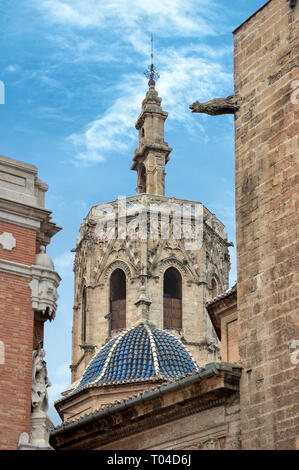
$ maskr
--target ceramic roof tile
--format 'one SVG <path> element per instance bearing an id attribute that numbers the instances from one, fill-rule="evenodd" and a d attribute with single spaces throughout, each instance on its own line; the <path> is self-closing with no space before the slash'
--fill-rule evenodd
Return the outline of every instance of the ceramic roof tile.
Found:
<path id="1" fill-rule="evenodd" d="M 154 325 L 142 323 L 128 331 L 115 337 L 100 350 L 96 354 L 87 367 L 79 384 L 73 392 L 77 392 L 85 387 L 95 385 L 95 386 L 128 383 L 161 379 L 172 380 L 183 376 L 193 371 L 199 370 L 199 367 L 191 355 L 186 349 L 182 342 L 166 331 L 157 329 Z"/>

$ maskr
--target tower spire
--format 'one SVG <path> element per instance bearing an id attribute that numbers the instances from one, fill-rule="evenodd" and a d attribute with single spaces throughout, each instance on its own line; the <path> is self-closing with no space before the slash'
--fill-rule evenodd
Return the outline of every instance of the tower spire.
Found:
<path id="1" fill-rule="evenodd" d="M 142 109 L 135 126 L 139 133 L 139 147 L 134 151 L 133 164 L 130 168 L 137 172 L 137 194 L 141 194 L 145 193 L 155 195 L 165 195 L 165 167 L 169 160 L 169 155 L 172 150 L 164 139 L 164 125 L 168 115 L 162 108 L 161 104 L 162 100 L 159 96 L 155 88 L 155 81 L 160 77 L 154 64 L 154 55 L 153 34 L 151 37 L 151 64 L 146 71 L 145 74 L 149 80 L 148 84 L 149 88 L 142 103 Z"/>
<path id="2" fill-rule="evenodd" d="M 154 42 L 153 33 L 151 33 L 151 64 L 145 72 L 145 76 L 149 79 L 149 86 L 154 85 L 156 81 L 160 78 L 160 76 L 154 64 Z"/>

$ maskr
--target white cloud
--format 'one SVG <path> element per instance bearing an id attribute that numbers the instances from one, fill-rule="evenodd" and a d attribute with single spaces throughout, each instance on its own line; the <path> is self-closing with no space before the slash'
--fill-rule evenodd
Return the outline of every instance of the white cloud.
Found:
<path id="1" fill-rule="evenodd" d="M 88 124 L 86 128 L 82 133 L 72 134 L 69 138 L 70 142 L 74 145 L 77 150 L 75 161 L 83 163 L 93 163 L 104 160 L 107 153 L 112 151 L 119 152 L 125 151 L 132 140 L 136 139 L 136 133 L 134 130 L 134 125 L 142 99 L 142 91 L 144 88 L 144 81 L 141 76 L 133 76 L 129 77 L 123 77 L 122 84 L 118 86 L 120 96 L 101 117 Z"/>
<path id="2" fill-rule="evenodd" d="M 210 0 L 169 0 L 99 0 L 37 0 L 36 5 L 44 11 L 52 21 L 65 24 L 70 24 L 82 28 L 94 27 L 99 28 L 108 28 L 112 23 L 122 29 L 140 29 L 147 30 L 148 26 L 155 25 L 155 30 L 159 32 L 160 36 L 166 34 L 170 31 L 179 33 L 187 36 L 194 35 L 196 36 L 216 33 L 212 23 L 204 19 L 203 15 L 209 10 L 212 15 L 214 2 Z"/>
<path id="3" fill-rule="evenodd" d="M 189 104 L 198 99 L 209 99 L 216 93 L 222 93 L 230 87 L 232 76 L 217 62 L 200 58 L 192 46 L 179 49 L 168 48 L 160 52 L 159 58 L 161 78 L 157 84 L 156 88 L 163 100 L 162 106 L 169 114 L 167 126 L 168 130 L 173 123 L 178 122 L 190 132 L 204 132 L 199 120 L 194 118 L 189 109 Z M 138 74 L 124 75 L 114 91 L 119 96 L 102 116 L 88 124 L 83 132 L 73 134 L 68 138 L 75 148 L 75 163 L 88 164 L 105 160 L 107 154 L 119 153 L 127 150 L 133 141 L 137 142 L 137 133 L 134 127 L 135 122 L 141 109 L 141 103 L 147 89 L 145 78 Z M 209 48 L 204 52 L 209 56 Z"/>
<path id="4" fill-rule="evenodd" d="M 5 71 L 10 73 L 14 73 L 18 71 L 18 66 L 16 65 L 8 65 L 5 69 Z"/>
<path id="5" fill-rule="evenodd" d="M 72 30 L 68 30 L 67 32 L 55 32 L 51 31 L 46 33 L 46 38 L 56 44 L 56 62 L 69 63 L 111 63 L 123 60 L 123 49 L 120 44 L 116 47 L 115 43 L 110 47 L 101 48 L 99 53 L 99 43 L 90 37 L 84 38 Z"/>
<path id="6" fill-rule="evenodd" d="M 68 116 L 64 114 L 56 108 L 45 106 L 41 106 L 35 110 L 35 116 L 39 118 L 37 119 L 57 121 L 70 122 L 74 121 L 74 117 Z"/>
<path id="7" fill-rule="evenodd" d="M 232 85 L 232 77 L 221 64 L 223 57 L 231 52 L 231 48 L 225 47 L 214 49 L 203 42 L 198 43 L 198 38 L 218 34 L 221 12 L 215 8 L 216 2 L 211 0 L 142 0 L 40 0 L 36 4 L 43 12 L 46 19 L 68 27 L 49 36 L 59 45 L 66 62 L 103 62 L 124 64 L 135 61 L 145 69 L 149 60 L 149 31 L 153 30 L 160 40 L 157 66 L 162 77 L 156 86 L 163 101 L 163 107 L 169 114 L 168 129 L 176 122 L 188 129 L 189 133 L 204 132 L 200 119 L 193 117 L 188 106 L 197 99 L 210 99 L 216 94 L 228 91 Z M 121 72 L 118 84 L 110 87 L 108 92 L 110 97 L 117 96 L 104 113 L 86 124 L 84 129 L 80 129 L 68 136 L 68 143 L 74 147 L 73 160 L 76 165 L 89 165 L 105 160 L 108 154 L 123 153 L 138 139 L 134 125 L 140 111 L 141 103 L 146 91 L 146 82 L 141 74 L 136 74 L 136 64 L 132 65 L 130 74 Z M 177 47 L 164 47 L 163 38 L 171 38 L 172 43 L 181 44 Z M 90 33 L 87 38 L 85 33 L 87 29 Z"/>

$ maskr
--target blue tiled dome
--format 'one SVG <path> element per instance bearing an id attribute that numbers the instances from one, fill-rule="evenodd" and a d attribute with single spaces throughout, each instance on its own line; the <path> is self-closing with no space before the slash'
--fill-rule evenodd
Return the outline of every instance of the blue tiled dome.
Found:
<path id="1" fill-rule="evenodd" d="M 111 339 L 94 357 L 86 369 L 76 391 L 88 385 L 97 385 L 120 384 L 145 381 L 157 379 L 176 379 L 200 368 L 182 343 L 182 342 L 166 331 L 160 330 L 151 324 L 142 323 L 137 326 Z"/>

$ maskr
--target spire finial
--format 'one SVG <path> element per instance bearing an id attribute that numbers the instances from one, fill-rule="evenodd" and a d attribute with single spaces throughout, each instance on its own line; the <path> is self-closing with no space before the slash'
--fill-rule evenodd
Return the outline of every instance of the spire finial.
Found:
<path id="1" fill-rule="evenodd" d="M 154 85 L 155 85 L 155 80 L 158 80 L 160 77 L 159 73 L 158 73 L 156 68 L 154 65 L 154 45 L 153 34 L 151 34 L 151 64 L 148 68 L 145 73 L 145 76 L 149 79 L 149 83 L 148 81 L 149 86 Z"/>

